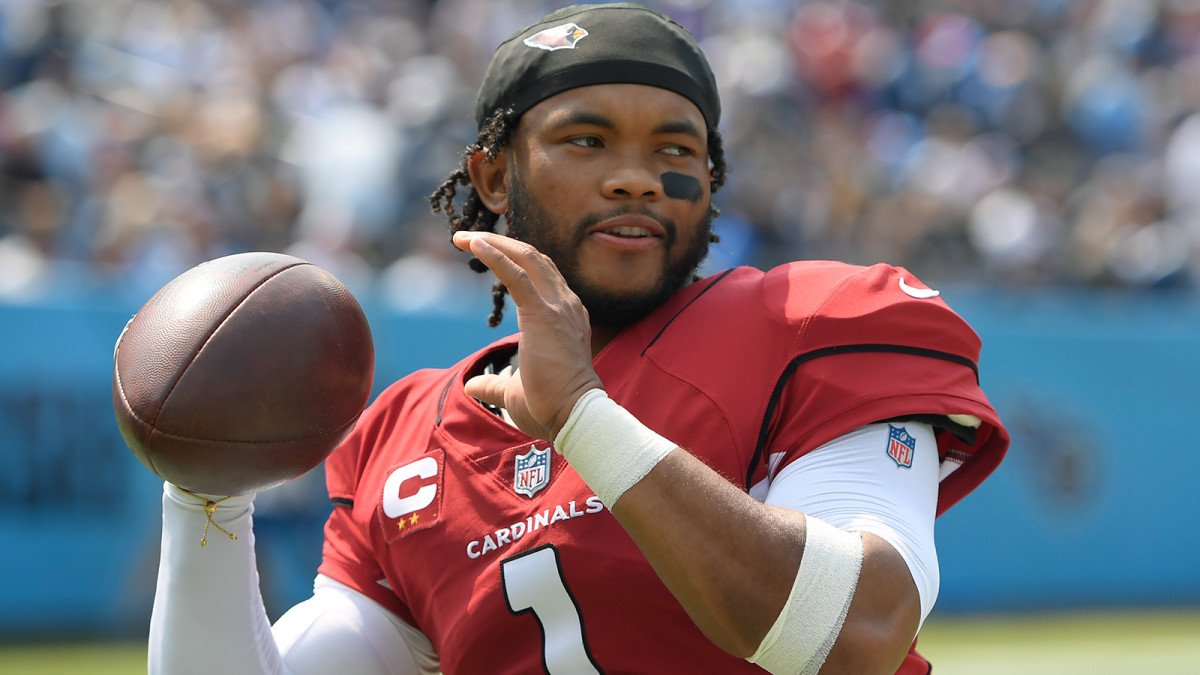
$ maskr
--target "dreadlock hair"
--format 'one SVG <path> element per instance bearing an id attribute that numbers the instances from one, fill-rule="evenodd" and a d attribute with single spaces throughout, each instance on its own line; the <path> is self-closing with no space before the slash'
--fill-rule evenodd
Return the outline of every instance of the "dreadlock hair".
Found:
<path id="1" fill-rule="evenodd" d="M 474 143 L 468 146 L 463 153 L 459 168 L 450 173 L 444 181 L 429 197 L 432 212 L 445 214 L 452 234 L 461 231 L 481 231 L 494 232 L 499 216 L 485 207 L 471 182 L 468 168 L 470 160 L 476 153 L 483 152 L 489 160 L 495 159 L 500 148 L 506 147 L 515 124 L 515 118 L 511 108 L 499 109 L 485 121 Z M 493 286 L 492 293 L 494 308 L 488 319 L 488 325 L 493 328 L 499 325 L 503 317 L 504 300 L 507 290 L 498 280 Z M 468 186 L 461 214 L 457 213 L 453 204 L 459 186 Z M 468 261 L 471 269 L 479 273 L 484 273 L 488 271 L 483 263 L 473 256 Z"/>
<path id="2" fill-rule="evenodd" d="M 484 205 L 471 182 L 468 168 L 470 160 L 476 153 L 483 152 L 489 160 L 494 160 L 500 149 L 507 147 L 518 118 L 513 113 L 512 108 L 497 109 L 484 123 L 475 141 L 464 150 L 460 166 L 449 174 L 443 182 L 429 197 L 432 212 L 445 214 L 452 234 L 461 231 L 479 231 L 494 232 L 499 216 Z M 716 129 L 710 129 L 707 134 L 708 149 L 711 166 L 710 191 L 715 194 L 724 184 L 729 170 L 726 164 L 722 137 Z M 498 280 L 492 287 L 493 310 L 488 318 L 488 325 L 495 328 L 502 322 L 507 288 Z M 459 214 L 456 210 L 454 202 L 460 185 L 468 188 Z M 487 267 L 474 256 L 467 261 L 471 269 L 479 273 L 487 273 Z M 720 210 L 710 204 L 710 213 L 715 220 Z M 710 233 L 710 241 L 715 244 L 720 238 L 714 233 Z"/>

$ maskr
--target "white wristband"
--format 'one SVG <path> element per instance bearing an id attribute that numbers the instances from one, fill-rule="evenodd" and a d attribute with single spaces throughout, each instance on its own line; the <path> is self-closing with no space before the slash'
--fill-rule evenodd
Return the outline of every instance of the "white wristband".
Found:
<path id="1" fill-rule="evenodd" d="M 602 389 L 593 389 L 585 393 L 575 404 L 566 422 L 555 439 L 554 447 L 579 474 L 605 505 L 611 509 L 624 492 L 648 474 L 676 445 L 648 428 L 630 413 L 609 398 Z"/>
<path id="2" fill-rule="evenodd" d="M 841 630 L 857 585 L 863 558 L 861 537 L 858 533 L 846 532 L 815 518 L 806 516 L 806 540 L 800 566 L 790 595 L 781 612 L 754 654 L 747 659 L 772 673 L 799 673 L 803 675 L 816 675 L 824 663 Z"/>

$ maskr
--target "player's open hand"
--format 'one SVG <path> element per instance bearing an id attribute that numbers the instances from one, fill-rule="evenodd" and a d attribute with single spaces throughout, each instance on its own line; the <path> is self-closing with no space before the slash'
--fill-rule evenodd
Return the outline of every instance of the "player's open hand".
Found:
<path id="1" fill-rule="evenodd" d="M 591 330 L 587 311 L 561 275 L 551 259 L 527 244 L 499 234 L 480 232 L 457 232 L 453 239 L 456 246 L 473 254 L 488 267 L 506 287 L 515 304 L 519 331 L 519 365 L 517 376 L 481 375 L 466 382 L 466 393 L 484 402 L 505 408 L 524 432 L 532 436 L 553 441 L 580 396 L 588 390 L 603 386 L 592 365 Z"/>

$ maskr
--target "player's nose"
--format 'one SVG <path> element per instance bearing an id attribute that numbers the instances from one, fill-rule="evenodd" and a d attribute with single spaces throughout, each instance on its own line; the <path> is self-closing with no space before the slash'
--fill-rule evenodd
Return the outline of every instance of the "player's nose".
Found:
<path id="1" fill-rule="evenodd" d="M 606 197 L 617 199 L 635 198 L 655 200 L 662 196 L 663 187 L 661 178 L 649 163 L 635 158 L 625 158 L 613 166 L 603 182 L 602 189 Z"/>

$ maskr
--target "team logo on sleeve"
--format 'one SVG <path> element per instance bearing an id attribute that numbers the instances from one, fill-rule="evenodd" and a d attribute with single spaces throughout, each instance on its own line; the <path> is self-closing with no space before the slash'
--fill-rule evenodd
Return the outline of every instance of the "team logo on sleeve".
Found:
<path id="1" fill-rule="evenodd" d="M 589 32 L 574 23 L 570 23 L 545 29 L 524 40 L 524 44 L 531 47 L 552 51 L 563 49 L 574 49 L 579 40 L 587 36 Z"/>
<path id="2" fill-rule="evenodd" d="M 916 439 L 903 427 L 897 427 L 889 424 L 889 440 L 887 452 L 888 456 L 895 461 L 898 467 L 911 468 L 915 451 Z"/>
<path id="3" fill-rule="evenodd" d="M 515 462 L 514 489 L 517 493 L 531 498 L 539 491 L 548 485 L 550 478 L 550 449 L 538 450 L 535 445 L 531 445 L 530 451 L 523 455 L 516 455 Z"/>
<path id="4" fill-rule="evenodd" d="M 393 543 L 410 534 L 434 526 L 439 520 L 443 493 L 444 453 L 441 449 L 435 448 L 419 459 L 395 466 L 390 471 L 383 487 L 378 515 L 387 543 Z"/>

